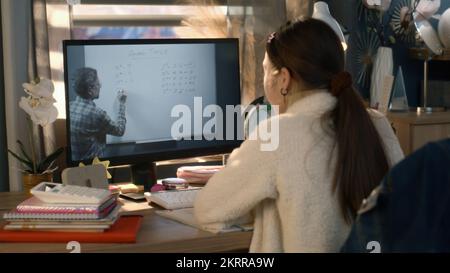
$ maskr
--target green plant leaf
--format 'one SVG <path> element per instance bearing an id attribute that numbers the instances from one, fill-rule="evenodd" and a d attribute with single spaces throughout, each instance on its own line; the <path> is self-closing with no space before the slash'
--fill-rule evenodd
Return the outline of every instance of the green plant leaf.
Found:
<path id="1" fill-rule="evenodd" d="M 33 167 L 33 163 L 21 157 L 9 149 L 8 148 L 8 152 L 23 164 L 30 169 L 29 170 L 25 170 L 32 173 Z"/>
<path id="2" fill-rule="evenodd" d="M 61 147 L 55 151 L 51 154 L 49 155 L 45 158 L 38 164 L 38 168 L 37 168 L 40 173 L 45 171 L 48 167 L 49 166 L 61 155 L 65 148 Z"/>
<path id="3" fill-rule="evenodd" d="M 30 162 L 32 163 L 32 160 L 28 155 L 25 150 L 23 143 L 19 140 L 17 140 L 17 142 L 19 145 L 19 147 L 23 156 Z"/>

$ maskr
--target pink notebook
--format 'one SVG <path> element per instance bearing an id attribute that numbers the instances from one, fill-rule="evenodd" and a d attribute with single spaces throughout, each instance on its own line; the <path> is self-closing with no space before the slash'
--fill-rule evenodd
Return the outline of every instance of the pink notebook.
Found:
<path id="1" fill-rule="evenodd" d="M 75 220 L 100 219 L 108 216 L 116 207 L 118 203 L 114 202 L 100 212 L 94 211 L 87 211 L 78 209 L 66 208 L 51 208 L 46 210 L 34 211 L 19 211 L 16 209 L 2 215 L 4 220 L 11 221 L 23 219 L 38 219 L 43 220 L 43 219 L 66 220 L 72 219 Z"/>
<path id="2" fill-rule="evenodd" d="M 96 205 L 76 204 L 52 204 L 44 202 L 35 197 L 32 197 L 26 200 L 19 204 L 16 208 L 17 212 L 36 213 L 49 213 L 68 212 L 70 211 L 74 213 L 98 213 L 106 209 L 112 204 L 116 202 L 116 197 L 113 196 L 100 206 Z"/>

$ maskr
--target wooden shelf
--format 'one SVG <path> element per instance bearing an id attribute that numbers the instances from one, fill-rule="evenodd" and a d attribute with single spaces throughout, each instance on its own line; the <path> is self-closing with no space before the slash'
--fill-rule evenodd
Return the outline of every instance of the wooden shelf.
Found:
<path id="1" fill-rule="evenodd" d="M 450 49 L 443 49 L 443 53 L 440 55 L 434 55 L 429 49 L 425 48 L 411 48 L 409 49 L 410 57 L 414 59 L 425 60 L 447 61 L 450 61 Z"/>
<path id="2" fill-rule="evenodd" d="M 387 116 L 389 120 L 399 122 L 405 122 L 413 124 L 429 124 L 446 123 L 450 123 L 450 111 L 434 112 L 430 113 L 424 112 L 409 111 L 407 112 L 387 112 Z"/>
<path id="3" fill-rule="evenodd" d="M 449 138 L 450 136 L 450 111 L 444 112 L 424 113 L 410 112 L 398 113 L 388 112 L 387 115 L 388 119 L 389 119 L 398 139 L 403 151 L 407 155 L 413 152 L 429 142 Z"/>

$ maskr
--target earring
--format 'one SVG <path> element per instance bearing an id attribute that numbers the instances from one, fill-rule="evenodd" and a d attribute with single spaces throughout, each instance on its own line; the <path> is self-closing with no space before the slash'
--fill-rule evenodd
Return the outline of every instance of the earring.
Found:
<path id="1" fill-rule="evenodd" d="M 281 90 L 280 92 L 283 97 L 284 103 L 286 106 L 287 104 L 286 96 L 289 92 L 288 89 L 281 89 Z"/>

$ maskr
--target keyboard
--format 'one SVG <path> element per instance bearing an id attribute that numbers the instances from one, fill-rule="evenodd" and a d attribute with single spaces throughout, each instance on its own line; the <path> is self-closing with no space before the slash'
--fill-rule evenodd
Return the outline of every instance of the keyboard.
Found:
<path id="1" fill-rule="evenodd" d="M 150 193 L 146 192 L 145 196 L 148 202 L 153 202 L 166 209 L 174 209 L 189 208 L 193 207 L 194 201 L 200 189 L 188 189 L 184 190 L 173 190 L 154 192 Z"/>

